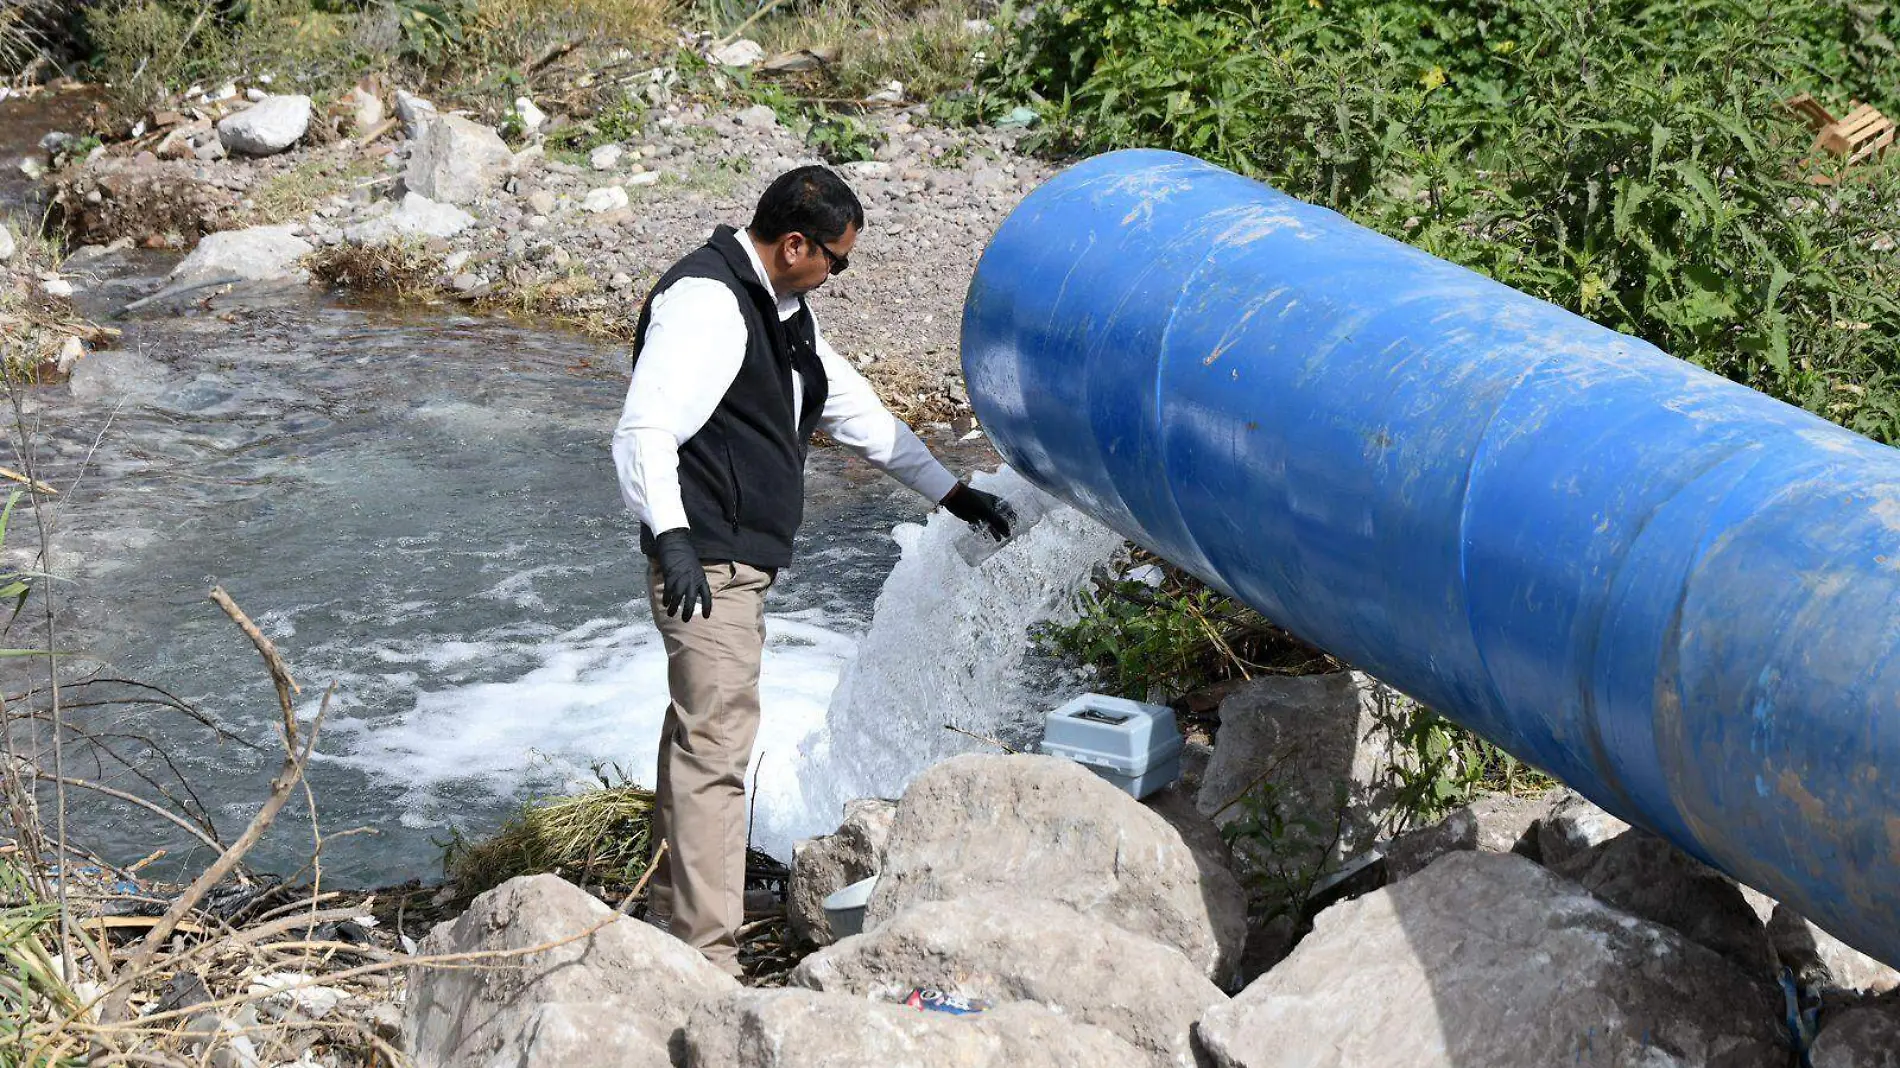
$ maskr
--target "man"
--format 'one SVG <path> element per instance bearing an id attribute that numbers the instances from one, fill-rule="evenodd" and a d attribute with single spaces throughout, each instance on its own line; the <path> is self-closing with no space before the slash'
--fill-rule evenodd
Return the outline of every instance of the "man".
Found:
<path id="1" fill-rule="evenodd" d="M 669 847 L 650 885 L 650 915 L 727 972 L 739 975 L 736 933 L 743 920 L 746 817 L 744 782 L 759 721 L 759 674 L 764 635 L 763 600 L 779 569 L 789 564 L 803 506 L 803 463 L 814 429 L 1001 541 L 1014 517 L 1003 501 L 959 482 L 879 400 L 867 382 L 824 341 L 804 296 L 847 267 L 865 218 L 854 193 L 831 171 L 811 165 L 782 174 L 764 193 L 746 230 L 720 226 L 706 244 L 676 263 L 657 284 L 638 320 L 632 381 L 612 447 L 624 498 L 641 523 L 653 615 L 667 650 L 670 703 L 659 742 L 654 838 Z"/>

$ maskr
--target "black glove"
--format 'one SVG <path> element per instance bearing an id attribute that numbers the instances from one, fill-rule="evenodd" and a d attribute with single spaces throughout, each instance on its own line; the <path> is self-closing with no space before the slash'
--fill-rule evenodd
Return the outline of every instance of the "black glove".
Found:
<path id="1" fill-rule="evenodd" d="M 656 551 L 663 579 L 662 606 L 668 616 L 679 615 L 683 622 L 691 620 L 696 603 L 706 618 L 710 617 L 713 597 L 702 564 L 685 528 L 677 528 L 659 534 L 656 539 Z"/>
<path id="2" fill-rule="evenodd" d="M 1009 504 L 996 496 L 959 482 L 940 502 L 953 516 L 970 524 L 973 528 L 986 530 L 993 539 L 1000 542 L 1008 539 L 1017 516 Z"/>

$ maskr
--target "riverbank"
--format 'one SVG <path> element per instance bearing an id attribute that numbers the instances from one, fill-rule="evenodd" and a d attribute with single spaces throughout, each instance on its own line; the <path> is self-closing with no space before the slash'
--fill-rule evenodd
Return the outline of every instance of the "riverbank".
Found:
<path id="1" fill-rule="evenodd" d="M 289 149 L 260 156 L 228 152 L 218 125 L 254 107 L 266 86 L 233 84 L 226 99 L 180 100 L 133 139 L 43 157 L 52 219 L 71 244 L 73 266 L 114 245 L 190 251 L 207 235 L 272 225 L 311 248 L 298 267 L 320 284 L 523 315 L 615 339 L 630 339 L 640 304 L 662 271 L 722 223 L 743 225 L 765 184 L 791 166 L 829 162 L 815 144 L 827 136 L 794 101 L 768 94 L 710 99 L 670 96 L 613 112 L 549 116 L 531 133 L 513 119 L 479 145 L 460 136 L 451 152 L 485 152 L 482 180 L 456 194 L 416 201 L 419 144 L 430 117 L 445 113 L 487 132 L 472 113 L 424 111 L 420 122 L 400 118 L 408 92 L 370 84 L 355 92 L 349 115 L 315 112 Z M 960 432 L 972 425 L 956 356 L 963 295 L 981 250 L 1002 219 L 1052 168 L 1014 150 L 1021 132 L 935 124 L 926 103 L 881 102 L 851 121 L 850 162 L 833 164 L 861 196 L 869 220 L 852 271 L 829 282 L 813 302 L 829 340 L 864 372 L 890 407 L 914 423 L 943 423 Z M 85 286 L 84 270 L 71 270 L 60 282 Z M 48 130 L 56 145 L 71 131 Z"/>

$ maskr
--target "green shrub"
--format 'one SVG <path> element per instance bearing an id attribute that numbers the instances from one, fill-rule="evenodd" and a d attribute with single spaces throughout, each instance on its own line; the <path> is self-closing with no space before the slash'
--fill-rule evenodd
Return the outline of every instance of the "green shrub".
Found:
<path id="1" fill-rule="evenodd" d="M 1549 0 L 1387 0 L 1328 9 L 1284 1 L 1238 8 L 1198 2 L 1087 3 L 1040 9 L 984 72 L 984 90 L 996 99 L 1042 99 L 1048 119 L 1042 147 L 1065 153 L 1143 146 L 1181 150 L 1267 181 L 1286 191 L 1876 438 L 1900 441 L 1900 325 L 1894 256 L 1882 249 L 1900 229 L 1900 180 L 1890 166 L 1866 167 L 1834 187 L 1813 185 L 1803 164 L 1811 134 L 1781 110 L 1779 100 L 1803 90 L 1844 106 L 1837 93 L 1858 78 L 1894 85 L 1887 8 L 1848 10 L 1827 0 L 1793 0 L 1770 13 L 1732 0 L 1614 1 L 1583 6 Z"/>

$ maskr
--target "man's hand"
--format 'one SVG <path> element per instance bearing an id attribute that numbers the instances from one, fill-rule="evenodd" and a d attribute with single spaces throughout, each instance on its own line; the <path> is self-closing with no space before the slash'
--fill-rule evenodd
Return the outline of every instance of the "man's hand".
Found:
<path id="1" fill-rule="evenodd" d="M 953 516 L 970 524 L 973 528 L 984 529 L 994 539 L 1000 542 L 1009 538 L 1012 524 L 1018 519 L 1009 504 L 996 496 L 973 488 L 960 481 L 940 502 Z"/>
<path id="2" fill-rule="evenodd" d="M 691 544 L 687 529 L 679 528 L 660 533 L 656 538 L 656 548 L 663 579 L 662 606 L 668 616 L 679 615 L 683 622 L 691 620 L 696 605 L 700 607 L 704 617 L 709 618 L 712 605 L 712 594 L 697 552 Z"/>

